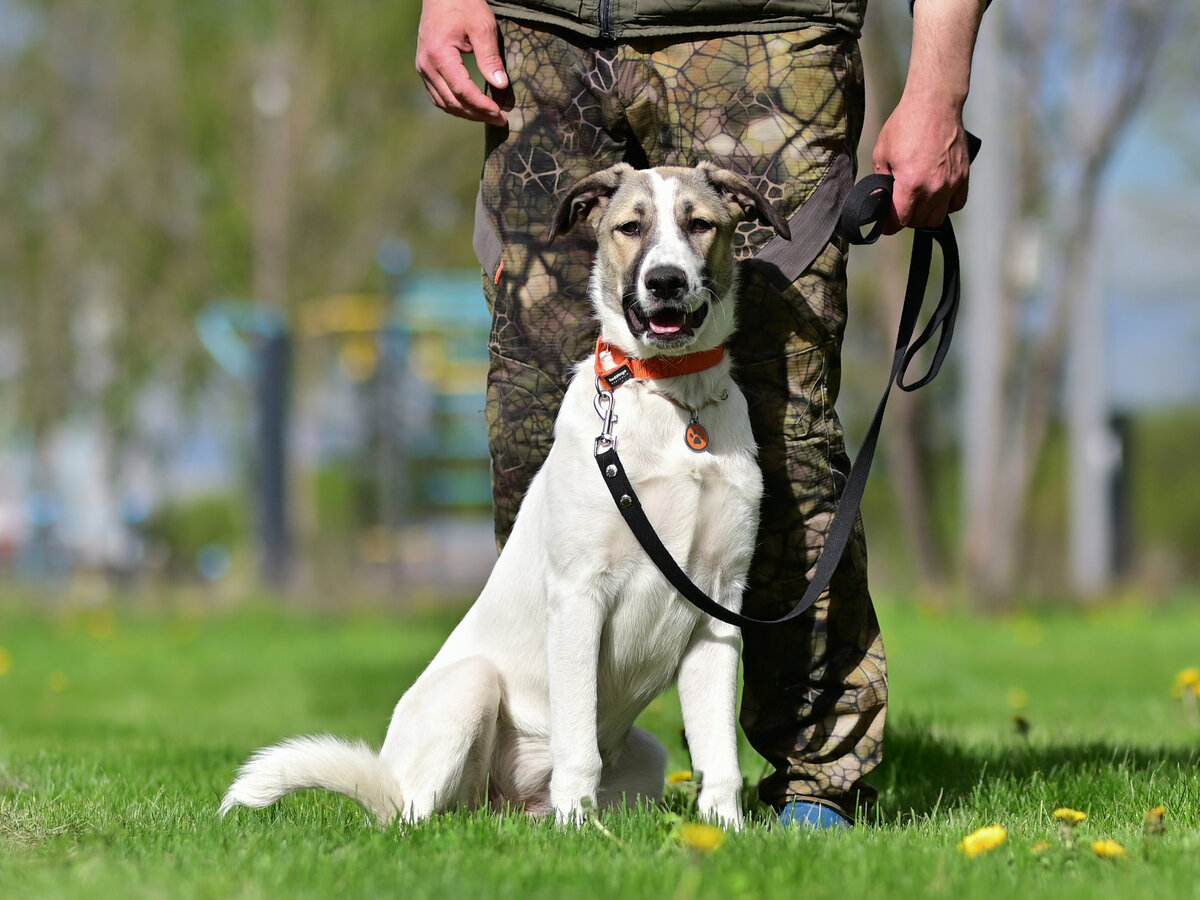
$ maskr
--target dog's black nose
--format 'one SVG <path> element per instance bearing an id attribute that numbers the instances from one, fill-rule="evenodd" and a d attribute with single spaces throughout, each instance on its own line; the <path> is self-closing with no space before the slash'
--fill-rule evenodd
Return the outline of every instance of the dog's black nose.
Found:
<path id="1" fill-rule="evenodd" d="M 687 288 L 687 277 L 685 272 L 678 266 L 660 265 L 654 267 L 647 271 L 644 277 L 644 282 L 647 289 L 653 297 L 661 301 L 680 300 L 684 298 Z"/>

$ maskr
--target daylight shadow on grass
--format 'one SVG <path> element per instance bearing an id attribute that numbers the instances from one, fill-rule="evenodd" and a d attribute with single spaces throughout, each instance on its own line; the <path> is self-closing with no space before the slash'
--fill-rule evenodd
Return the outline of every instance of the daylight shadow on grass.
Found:
<path id="1" fill-rule="evenodd" d="M 1160 748 L 1094 741 L 1045 743 L 1033 741 L 972 747 L 928 732 L 912 721 L 889 729 L 885 762 L 871 780 L 880 790 L 879 817 L 883 821 L 918 818 L 965 803 L 980 789 L 986 791 L 990 781 L 1028 797 L 1053 787 L 1057 781 L 1069 786 L 1119 770 L 1129 779 L 1151 781 L 1154 775 L 1191 771 L 1200 761 L 1200 751 L 1184 748 Z"/>

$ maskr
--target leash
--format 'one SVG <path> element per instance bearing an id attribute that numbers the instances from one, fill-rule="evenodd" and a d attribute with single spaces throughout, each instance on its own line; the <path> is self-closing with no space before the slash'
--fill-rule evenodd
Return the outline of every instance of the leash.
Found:
<path id="1" fill-rule="evenodd" d="M 960 258 L 949 216 L 939 227 L 915 229 L 907 284 L 889 378 L 847 480 L 810 583 L 794 609 L 777 619 L 760 619 L 733 612 L 712 599 L 693 583 L 662 543 L 648 519 L 616 451 L 612 389 L 602 389 L 598 383 L 597 410 L 603 421 L 602 430 L 595 442 L 595 458 L 603 478 L 621 514 L 640 545 L 670 583 L 686 600 L 711 617 L 739 627 L 773 625 L 788 622 L 804 614 L 828 587 L 851 537 L 874 457 L 885 409 L 893 384 L 908 393 L 929 384 L 940 371 L 950 346 L 961 295 Z M 889 175 L 872 174 L 856 184 L 845 201 L 838 223 L 839 232 L 852 244 L 872 244 L 879 238 L 890 210 L 893 179 Z M 939 300 L 923 331 L 914 338 L 928 283 L 934 243 L 940 247 L 943 259 L 943 276 Z M 908 379 L 908 370 L 916 354 L 936 336 L 937 343 L 927 372 L 914 382 Z M 973 160 L 980 146 L 979 140 L 968 133 L 970 156 Z"/>

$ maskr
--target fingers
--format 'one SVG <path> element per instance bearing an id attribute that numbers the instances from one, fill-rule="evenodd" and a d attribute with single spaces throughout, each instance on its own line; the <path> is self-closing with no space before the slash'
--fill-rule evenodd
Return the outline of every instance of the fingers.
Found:
<path id="1" fill-rule="evenodd" d="M 932 160 L 915 157 L 893 164 L 886 154 L 874 159 L 875 171 L 891 175 L 893 179 L 892 210 L 883 230 L 885 234 L 892 234 L 904 228 L 932 228 L 941 225 L 948 215 L 963 208 L 967 200 L 969 179 L 968 163 L 957 165 L 944 159 Z"/>
<path id="2" fill-rule="evenodd" d="M 472 121 L 498 125 L 506 124 L 506 116 L 498 104 L 474 83 L 460 55 L 455 51 L 447 53 L 434 54 L 425 59 L 418 57 L 418 69 L 431 100 L 438 108 L 452 115 Z"/>
<path id="3" fill-rule="evenodd" d="M 445 112 L 468 120 L 498 125 L 506 124 L 506 115 L 500 105 L 473 81 L 463 60 L 465 54 L 473 54 L 487 84 L 498 91 L 507 89 L 508 81 L 500 51 L 498 30 L 494 16 L 486 4 L 475 0 L 425 0 L 418 35 L 417 68 L 432 102 Z"/>

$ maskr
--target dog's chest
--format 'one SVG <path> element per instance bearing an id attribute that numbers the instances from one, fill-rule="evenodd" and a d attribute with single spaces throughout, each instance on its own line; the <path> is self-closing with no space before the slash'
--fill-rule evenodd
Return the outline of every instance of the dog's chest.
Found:
<path id="1" fill-rule="evenodd" d="M 635 485 L 647 516 L 670 553 L 700 588 L 722 604 L 738 604 L 753 548 L 759 495 L 758 471 L 749 452 L 722 458 L 691 453 L 678 435 L 682 455 L 660 454 L 656 466 L 646 467 L 633 446 L 626 448 L 633 465 L 642 472 Z M 614 706 L 645 704 L 674 679 L 681 659 L 694 638 L 702 614 L 676 592 L 635 540 L 622 521 L 615 530 L 611 572 L 620 573 L 620 583 L 611 598 L 600 649 L 601 684 L 610 686 Z"/>

